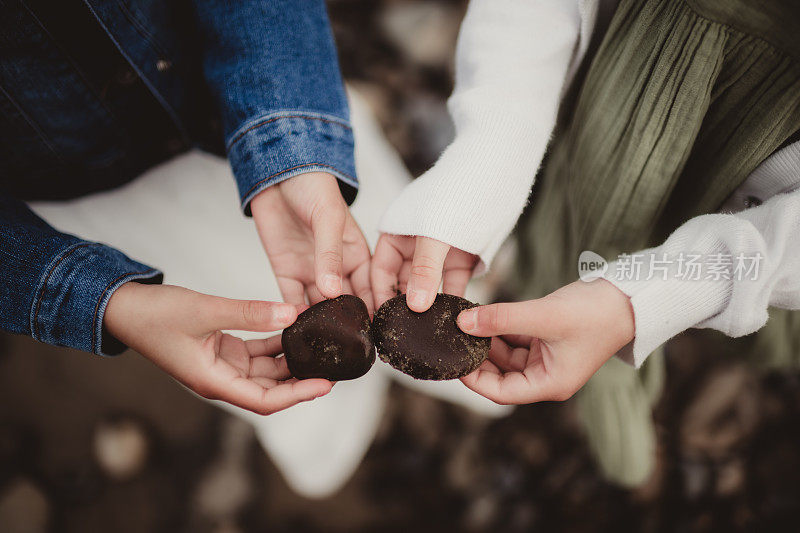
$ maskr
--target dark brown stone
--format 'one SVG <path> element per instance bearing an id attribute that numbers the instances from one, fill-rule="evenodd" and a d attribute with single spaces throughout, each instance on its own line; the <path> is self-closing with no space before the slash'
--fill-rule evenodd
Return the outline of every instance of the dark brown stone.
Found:
<path id="1" fill-rule="evenodd" d="M 418 379 L 442 380 L 459 378 L 475 370 L 485 359 L 489 352 L 491 339 L 472 336 L 461 331 L 456 324 L 456 318 L 460 312 L 477 305 L 463 298 L 446 294 L 438 294 L 430 309 L 422 313 L 416 313 L 407 306 L 405 295 L 398 296 L 385 302 L 373 316 L 372 337 L 381 359 L 401 371 Z"/>
<path id="2" fill-rule="evenodd" d="M 297 379 L 323 378 L 335 381 L 355 379 L 367 373 L 375 360 L 375 349 L 369 333 L 370 323 L 367 307 L 360 298 L 350 295 L 343 295 L 336 298 L 323 301 L 311 307 L 299 315 L 294 324 L 284 330 L 282 337 L 282 344 L 289 370 Z"/>

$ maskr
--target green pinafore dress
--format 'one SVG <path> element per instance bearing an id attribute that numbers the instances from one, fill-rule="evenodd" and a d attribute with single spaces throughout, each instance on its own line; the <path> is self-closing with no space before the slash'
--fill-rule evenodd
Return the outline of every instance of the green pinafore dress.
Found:
<path id="1" fill-rule="evenodd" d="M 760 163 L 793 138 L 800 128 L 800 0 L 622 0 L 563 103 L 556 133 L 535 188 L 531 209 L 522 216 L 517 232 L 519 255 L 516 276 L 508 290 L 524 299 L 539 297 L 576 279 L 579 252 L 589 249 L 612 261 L 619 255 L 659 244 L 676 228 L 694 216 L 714 212 Z M 652 469 L 654 440 L 650 406 L 658 394 L 664 364 L 660 352 L 652 355 L 639 373 L 613 357 L 578 394 L 577 401 L 593 451 L 610 479 L 629 486 L 642 482 Z M 769 323 L 750 346 L 772 364 L 788 364 L 800 361 L 800 313 L 772 312 Z"/>

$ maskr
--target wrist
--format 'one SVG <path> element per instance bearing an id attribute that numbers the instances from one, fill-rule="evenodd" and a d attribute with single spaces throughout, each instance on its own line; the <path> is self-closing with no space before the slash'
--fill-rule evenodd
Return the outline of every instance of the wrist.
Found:
<path id="1" fill-rule="evenodd" d="M 135 306 L 134 302 L 145 285 L 133 281 L 122 284 L 112 295 L 105 310 L 103 321 L 104 334 L 112 336 L 113 340 L 129 345 L 127 332 L 132 324 Z"/>
<path id="2" fill-rule="evenodd" d="M 277 187 L 281 184 L 276 184 L 259 191 L 250 201 L 250 208 L 252 217 L 256 220 L 262 211 L 261 206 L 268 204 L 271 196 L 279 193 Z"/>
<path id="3" fill-rule="evenodd" d="M 633 341 L 635 337 L 635 317 L 633 307 L 630 298 L 612 283 L 602 278 L 589 283 L 598 284 L 598 289 L 603 293 L 604 309 L 609 310 L 608 316 L 615 318 L 611 330 L 614 335 L 614 344 L 621 348 Z"/>
<path id="4" fill-rule="evenodd" d="M 251 215 L 251 200 L 263 190 L 300 174 L 312 171 L 324 171 L 337 177 L 351 202 L 358 187 L 355 168 L 353 135 L 348 123 L 336 117 L 326 116 L 301 116 L 294 113 L 290 115 L 279 113 L 269 117 L 260 117 L 256 124 L 244 124 L 240 134 L 232 134 L 228 150 L 228 157 L 238 186 L 241 203 L 245 215 Z M 301 136 L 290 132 L 304 132 Z M 265 168 L 270 171 L 265 175 Z"/>
<path id="5" fill-rule="evenodd" d="M 256 218 L 265 211 L 273 208 L 271 200 L 275 195 L 294 196 L 297 200 L 304 201 L 312 200 L 316 192 L 320 190 L 337 190 L 337 198 L 341 198 L 342 204 L 346 207 L 340 188 L 320 187 L 320 180 L 325 180 L 330 183 L 338 183 L 336 176 L 327 172 L 309 170 L 295 175 L 261 190 L 252 197 L 250 204 L 252 216 Z"/>

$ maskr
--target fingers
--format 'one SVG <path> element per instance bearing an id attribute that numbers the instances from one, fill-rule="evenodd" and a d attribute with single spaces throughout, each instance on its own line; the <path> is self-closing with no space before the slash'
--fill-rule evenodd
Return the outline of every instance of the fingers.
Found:
<path id="1" fill-rule="evenodd" d="M 202 331 L 208 332 L 219 330 L 238 330 L 266 332 L 279 330 L 289 326 L 294 322 L 298 314 L 296 306 L 292 304 L 251 300 L 238 300 L 209 296 L 205 296 L 209 309 L 204 315 Z"/>
<path id="2" fill-rule="evenodd" d="M 547 338 L 549 334 L 549 327 L 552 319 L 547 316 L 545 306 L 539 299 L 515 303 L 500 303 L 475 307 L 461 312 L 457 319 L 457 324 L 464 332 L 476 336 L 486 337 L 515 334 Z"/>
<path id="3" fill-rule="evenodd" d="M 348 211 L 344 235 L 344 253 L 345 257 L 344 264 L 346 279 L 344 280 L 345 292 L 356 295 L 364 301 L 367 306 L 369 314 L 373 315 L 374 303 L 370 280 L 370 271 L 371 255 L 367 241 L 353 216 Z"/>
<path id="4" fill-rule="evenodd" d="M 450 246 L 440 241 L 425 237 L 416 237 L 416 246 L 413 257 L 408 285 L 407 298 L 408 305 L 411 310 L 417 312 L 424 312 L 431 306 L 435 298 L 442 280 L 442 271 Z"/>
<path id="5" fill-rule="evenodd" d="M 395 296 L 399 273 L 404 261 L 404 257 L 401 250 L 396 247 L 392 236 L 384 234 L 380 237 L 375 249 L 370 267 L 370 277 L 375 305 L 376 309 L 387 300 Z"/>
<path id="6" fill-rule="evenodd" d="M 410 309 L 419 312 L 427 310 L 433 302 L 443 280 L 443 292 L 458 295 L 463 295 L 478 258 L 471 254 L 451 247 L 445 243 L 426 237 L 382 234 L 378 242 L 372 260 L 370 275 L 376 308 L 389 299 L 395 296 L 397 291 L 406 292 Z"/>
<path id="7" fill-rule="evenodd" d="M 513 348 L 520 347 L 529 348 L 533 340 L 533 337 L 526 335 L 505 335 L 501 338 L 507 345 Z"/>
<path id="8" fill-rule="evenodd" d="M 486 361 L 475 371 L 461 379 L 465 386 L 477 393 L 499 404 L 505 405 L 514 404 L 525 404 L 552 399 L 545 383 L 535 380 L 532 373 L 526 372 L 503 372 L 490 361 Z"/>
<path id="9" fill-rule="evenodd" d="M 499 369 L 504 372 L 508 372 L 517 370 L 521 370 L 525 367 L 519 368 L 512 365 L 513 354 L 514 350 L 503 340 L 499 337 L 493 337 L 491 340 L 491 345 L 488 359 Z"/>
<path id="10" fill-rule="evenodd" d="M 278 284 L 281 294 L 285 302 L 298 305 L 305 303 L 305 292 L 303 283 L 299 280 L 281 276 L 276 276 L 276 280 Z"/>
<path id="11" fill-rule="evenodd" d="M 325 297 L 320 291 L 315 284 L 310 284 L 305 287 L 305 292 L 307 297 L 310 304 L 313 305 L 325 300 Z"/>
<path id="12" fill-rule="evenodd" d="M 312 214 L 311 221 L 311 228 L 314 236 L 315 274 L 316 284 L 323 297 L 334 298 L 342 294 L 343 248 L 343 238 L 347 212 L 347 208 L 337 190 L 336 196 L 324 198 Z"/>
<path id="13" fill-rule="evenodd" d="M 251 357 L 274 357 L 282 353 L 281 335 L 275 335 L 264 339 L 258 339 L 246 340 L 244 343 L 247 350 Z"/>
<path id="14" fill-rule="evenodd" d="M 443 292 L 449 294 L 463 297 L 468 283 L 472 276 L 472 269 L 451 269 L 445 271 L 443 277 Z"/>
<path id="15" fill-rule="evenodd" d="M 411 259 L 409 256 L 409 260 L 404 260 L 397 277 L 398 278 L 397 289 L 400 293 L 404 294 L 407 292 L 408 282 L 410 278 L 411 268 Z M 413 257 L 413 249 L 411 254 Z"/>
<path id="16" fill-rule="evenodd" d="M 324 379 L 291 380 L 282 382 L 271 388 L 266 388 L 247 378 L 237 378 L 227 382 L 222 386 L 214 386 L 203 396 L 224 401 L 253 412 L 263 415 L 272 414 L 302 402 L 311 400 L 327 394 L 332 389 L 332 383 Z"/>
<path id="17" fill-rule="evenodd" d="M 292 378 L 284 357 L 274 357 L 281 352 L 281 336 L 274 336 L 269 338 L 242 342 L 230 336 L 217 333 L 215 337 L 215 352 L 219 355 L 211 366 L 186 376 L 181 380 L 193 390 L 205 398 L 224 401 L 233 405 L 264 415 L 274 413 L 303 401 L 307 401 L 326 394 L 331 390 L 333 383 L 323 379 L 312 379 L 301 381 Z M 234 352 L 242 348 L 245 349 L 243 365 L 222 356 L 223 351 Z M 227 349 L 223 344 L 226 340 L 230 341 Z"/>
<path id="18" fill-rule="evenodd" d="M 350 283 L 353 293 L 364 301 L 367 307 L 369 314 L 372 315 L 374 310 L 374 302 L 370 282 L 370 263 L 367 261 L 357 267 L 350 276 Z"/>
<path id="19" fill-rule="evenodd" d="M 343 292 L 346 294 L 352 295 L 353 291 L 351 283 L 349 278 L 344 276 L 343 281 Z"/>
<path id="20" fill-rule="evenodd" d="M 268 378 L 277 381 L 282 381 L 290 378 L 291 374 L 288 368 L 285 358 L 282 357 L 278 358 L 266 356 L 251 357 L 248 378 Z"/>

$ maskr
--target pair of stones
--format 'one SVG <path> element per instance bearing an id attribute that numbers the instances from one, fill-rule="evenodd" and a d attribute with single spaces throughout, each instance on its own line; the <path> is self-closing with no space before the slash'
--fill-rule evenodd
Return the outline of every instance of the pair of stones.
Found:
<path id="1" fill-rule="evenodd" d="M 461 331 L 456 324 L 456 318 L 460 312 L 476 305 L 454 295 L 438 294 L 430 309 L 422 313 L 416 313 L 407 307 L 405 295 L 398 296 L 387 301 L 378 309 L 371 324 L 366 304 L 359 298 L 350 294 L 318 303 L 299 315 L 295 323 L 283 331 L 282 343 L 289 371 L 297 378 L 323 378 L 335 381 L 355 379 L 367 373 L 374 362 L 376 347 L 381 359 L 401 371 L 417 379 L 436 380 L 454 379 L 468 374 L 477 368 L 489 353 L 490 339 L 471 336 Z"/>

